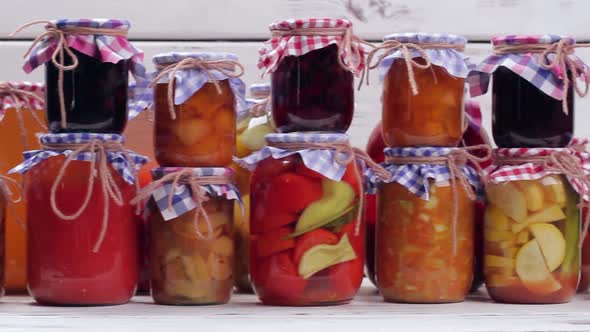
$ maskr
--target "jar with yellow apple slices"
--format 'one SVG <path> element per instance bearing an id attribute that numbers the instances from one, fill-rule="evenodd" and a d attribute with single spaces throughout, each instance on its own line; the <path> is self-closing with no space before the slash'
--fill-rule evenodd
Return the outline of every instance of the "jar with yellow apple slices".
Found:
<path id="1" fill-rule="evenodd" d="M 250 274 L 254 290 L 263 304 L 296 306 L 315 305 L 330 305 L 347 303 L 353 298 L 360 286 L 363 276 L 364 238 L 364 228 L 360 215 L 362 203 L 361 178 L 355 160 L 356 153 L 350 145 L 347 134 L 325 133 L 296 133 L 266 135 L 266 147 L 244 158 L 237 160 L 238 164 L 252 171 L 250 209 Z"/>
<path id="2" fill-rule="evenodd" d="M 484 250 L 484 268 L 487 288 L 491 297 L 498 302 L 547 304 L 568 302 L 575 295 L 580 275 L 580 248 L 583 237 L 581 229 L 580 206 L 587 205 L 589 182 L 583 170 L 583 162 L 571 148 L 502 148 L 494 151 L 494 165 L 488 169 L 486 194 L 488 203 L 485 211 Z"/>
<path id="3" fill-rule="evenodd" d="M 154 89 L 155 121 L 155 131 L 154 146 L 156 159 L 162 166 L 185 167 L 225 167 L 229 166 L 235 153 L 236 133 L 236 113 L 248 108 L 245 99 L 245 86 L 239 77 L 243 74 L 243 68 L 235 54 L 204 52 L 197 53 L 185 52 L 174 52 L 156 55 L 153 59 L 157 71 L 151 85 Z"/>
<path id="4" fill-rule="evenodd" d="M 365 173 L 368 192 L 377 192 L 378 203 L 376 229 L 375 252 L 375 274 L 377 287 L 386 301 L 410 303 L 446 303 L 463 301 L 469 290 L 473 276 L 475 201 L 478 195 L 483 199 L 483 192 L 476 164 L 489 157 L 489 149 L 485 144 L 466 148 L 419 147 L 415 148 L 388 148 L 384 149 L 385 161 L 380 167 L 374 166 Z M 487 151 L 487 156 L 481 158 L 471 154 L 480 149 Z M 475 169 L 466 162 L 474 165 Z"/>
<path id="5" fill-rule="evenodd" d="M 146 198 L 151 197 L 147 207 L 152 211 L 150 219 L 151 239 L 150 247 L 151 279 L 151 293 L 155 303 L 173 305 L 190 305 L 223 304 L 229 301 L 233 285 L 234 248 L 233 239 L 233 214 L 234 200 L 241 202 L 241 198 L 233 179 L 233 172 L 226 168 L 185 168 L 163 167 L 152 170 L 154 182 L 144 188 L 132 203 L 139 204 Z"/>

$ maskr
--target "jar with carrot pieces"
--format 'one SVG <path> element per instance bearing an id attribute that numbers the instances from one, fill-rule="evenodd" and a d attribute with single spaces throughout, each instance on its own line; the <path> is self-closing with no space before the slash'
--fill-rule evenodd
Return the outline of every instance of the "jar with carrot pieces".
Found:
<path id="1" fill-rule="evenodd" d="M 40 137 L 41 149 L 26 152 L 24 162 L 10 171 L 25 174 L 25 191 L 27 214 L 28 269 L 27 275 L 29 292 L 38 303 L 46 305 L 113 305 L 127 303 L 135 293 L 138 280 L 138 226 L 135 215 L 139 212 L 131 206 L 130 201 L 136 195 L 137 183 L 137 172 L 147 159 L 124 148 L 124 137 L 114 134 L 71 133 L 67 134 L 45 134 Z"/>
<path id="2" fill-rule="evenodd" d="M 256 293 L 263 304 L 297 306 L 345 304 L 353 298 L 360 286 L 363 277 L 364 245 L 364 227 L 361 216 L 362 202 L 362 180 L 355 161 L 355 153 L 350 146 L 347 135 L 331 133 L 291 133 L 287 134 L 270 134 L 266 136 L 267 146 L 251 155 L 237 161 L 240 165 L 253 171 L 250 195 L 250 271 L 252 283 Z"/>
<path id="3" fill-rule="evenodd" d="M 330 19 L 307 18 L 309 19 L 291 19 L 274 22 L 270 25 L 271 37 L 261 48 L 258 66 L 266 74 L 271 74 L 273 120 L 280 132 L 315 131 L 346 132 L 352 122 L 354 111 L 354 76 L 360 76 L 365 66 L 365 43 L 352 32 L 352 21 L 341 19 Z"/>
<path id="4" fill-rule="evenodd" d="M 383 84 L 383 105 L 382 109 L 383 137 L 387 147 L 413 147 L 417 146 L 436 147 L 454 147 L 459 144 L 463 131 L 464 92 L 465 80 L 470 72 L 469 63 L 463 52 L 467 41 L 464 37 L 453 35 L 425 33 L 402 33 L 385 36 L 383 43 L 370 52 L 367 58 L 368 69 L 378 68 Z"/>
<path id="5" fill-rule="evenodd" d="M 239 77 L 243 74 L 244 70 L 236 55 L 228 53 L 198 52 L 173 52 L 156 55 L 153 60 L 157 70 L 151 85 L 154 89 L 155 131 L 154 149 L 157 161 L 163 166 L 184 167 L 225 167 L 230 165 L 236 149 L 236 113 L 248 108 L 245 99 L 245 86 Z"/>
<path id="6" fill-rule="evenodd" d="M 473 233 L 477 193 L 483 194 L 479 173 L 470 165 L 484 160 L 471 154 L 473 150 L 486 147 L 478 146 L 469 148 L 439 148 L 433 147 L 411 148 L 385 148 L 385 163 L 367 170 L 366 179 L 369 192 L 377 192 L 378 209 L 377 214 L 375 256 L 375 271 L 377 288 L 387 302 L 419 303 L 446 303 L 463 301 L 470 288 L 473 274 Z"/>
<path id="7" fill-rule="evenodd" d="M 139 204 L 149 196 L 147 208 L 151 210 L 150 216 L 151 240 L 150 246 L 151 276 L 151 293 L 155 303 L 173 305 L 194 305 L 223 304 L 229 301 L 234 284 L 233 279 L 234 252 L 233 233 L 234 200 L 241 204 L 241 197 L 234 182 L 232 169 L 220 168 L 193 168 L 163 167 L 152 170 L 154 181 L 143 189 L 133 202 Z"/>
<path id="8" fill-rule="evenodd" d="M 571 148 L 501 148 L 494 151 L 494 166 L 488 169 L 487 201 L 484 236 L 485 242 L 484 270 L 488 292 L 495 301 L 509 303 L 549 304 L 569 302 L 575 294 L 580 276 L 580 250 L 583 239 L 579 206 L 587 206 L 590 184 L 582 161 Z"/>

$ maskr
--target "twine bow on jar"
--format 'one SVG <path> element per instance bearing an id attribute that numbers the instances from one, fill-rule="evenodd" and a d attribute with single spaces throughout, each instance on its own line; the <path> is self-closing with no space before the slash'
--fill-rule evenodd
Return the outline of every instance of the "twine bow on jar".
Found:
<path id="1" fill-rule="evenodd" d="M 129 31 L 125 29 L 97 28 L 85 27 L 58 27 L 55 23 L 45 20 L 38 20 L 22 25 L 9 35 L 11 38 L 21 31 L 31 26 L 44 23 L 46 31 L 36 37 L 31 45 L 24 55 L 25 59 L 29 55 L 38 44 L 46 40 L 52 39 L 55 40 L 55 48 L 52 54 L 51 59 L 52 64 L 58 69 L 58 94 L 60 107 L 61 123 L 61 129 L 66 128 L 67 122 L 64 92 L 64 71 L 74 71 L 79 66 L 79 59 L 69 46 L 67 36 L 72 35 L 97 35 L 120 36 L 126 37 Z M 65 56 L 66 52 L 72 63 L 67 66 Z"/>
<path id="2" fill-rule="evenodd" d="M 175 206 L 173 202 L 176 191 L 180 186 L 189 186 L 192 198 L 196 205 L 195 214 L 193 223 L 197 236 L 201 239 L 211 239 L 214 231 L 208 215 L 202 204 L 209 200 L 206 190 L 201 186 L 206 185 L 225 185 L 233 183 L 232 177 L 227 175 L 223 176 L 218 175 L 204 176 L 199 176 L 191 169 L 187 168 L 182 170 L 173 172 L 166 174 L 159 179 L 151 183 L 142 189 L 130 204 L 137 205 L 149 198 L 156 189 L 163 186 L 169 182 L 171 185 L 168 194 L 167 209 L 173 211 Z M 202 215 L 208 230 L 207 237 L 204 236 L 200 230 L 199 223 L 199 217 Z"/>
<path id="3" fill-rule="evenodd" d="M 39 119 L 31 102 L 32 99 L 39 101 L 40 103 L 44 103 L 44 99 L 36 93 L 18 88 L 7 82 L 0 82 L 0 99 L 4 97 L 10 97 L 14 105 L 21 134 L 21 138 L 25 149 L 28 150 L 28 145 L 25 125 L 23 117 L 21 112 L 23 103 L 27 107 L 33 118 L 37 123 L 40 126 L 45 130 L 47 130 L 47 128 L 43 122 Z"/>
<path id="4" fill-rule="evenodd" d="M 397 164 L 402 165 L 406 164 L 421 165 L 439 165 L 446 166 L 449 171 L 449 179 L 453 195 L 453 214 L 452 218 L 453 238 L 453 253 L 457 254 L 457 240 L 456 242 L 459 203 L 458 198 L 458 188 L 459 184 L 470 200 L 475 201 L 477 196 L 474 190 L 466 176 L 461 169 L 469 163 L 475 168 L 478 174 L 482 174 L 483 171 L 479 164 L 490 159 L 491 155 L 491 148 L 487 145 L 477 145 L 461 148 L 454 148 L 448 155 L 442 156 L 386 156 L 385 164 Z M 373 171 L 381 180 L 386 181 L 390 179 L 390 173 L 381 166 L 377 164 L 372 166 Z M 485 152 L 484 156 L 480 157 L 473 154 L 475 152 Z M 484 185 L 487 182 L 483 181 Z"/>
<path id="5" fill-rule="evenodd" d="M 150 84 L 149 87 L 153 88 L 163 77 L 168 76 L 168 82 L 167 93 L 169 108 L 171 119 L 176 120 L 176 115 L 174 109 L 174 98 L 175 76 L 178 71 L 194 69 L 202 71 L 209 77 L 209 81 L 215 86 L 218 94 L 222 93 L 221 87 L 213 72 L 215 71 L 222 74 L 228 78 L 240 78 L 244 73 L 244 66 L 238 61 L 230 59 L 216 60 L 207 60 L 195 58 L 186 58 L 178 62 L 165 65 L 158 65 L 157 68 L 159 72 L 158 74 Z"/>
<path id="6" fill-rule="evenodd" d="M 578 192 L 579 198 L 579 203 L 577 207 L 590 209 L 590 202 L 584 201 L 584 196 L 590 196 L 590 177 L 583 168 L 580 158 L 567 151 L 554 151 L 546 156 L 494 156 L 494 164 L 499 165 L 520 165 L 530 163 L 542 165 L 547 170 L 555 173 L 562 174 L 578 184 L 581 192 Z M 582 233 L 580 238 L 579 245 L 581 247 L 590 227 L 590 213 L 587 213 L 583 221 Z"/>
<path id="7" fill-rule="evenodd" d="M 352 26 L 347 27 L 342 27 L 302 28 L 298 28 L 286 30 L 278 29 L 271 29 L 271 34 L 272 38 L 278 38 L 292 36 L 320 37 L 323 36 L 342 37 L 342 41 L 337 43 L 338 49 L 338 62 L 341 67 L 346 70 L 355 73 L 356 69 L 362 66 L 363 60 L 363 55 L 359 47 L 353 47 L 354 43 L 365 45 L 370 47 L 374 47 L 373 45 L 365 41 L 353 33 Z"/>
<path id="8" fill-rule="evenodd" d="M 442 43 L 416 43 L 402 42 L 395 40 L 386 40 L 380 45 L 374 48 L 367 56 L 367 66 L 363 72 L 359 86 L 359 90 L 366 75 L 366 82 L 369 86 L 369 76 L 370 70 L 377 68 L 382 61 L 388 56 L 397 51 L 401 51 L 406 67 L 408 76 L 408 80 L 413 96 L 417 95 L 419 92 L 414 72 L 414 68 L 421 69 L 429 69 L 432 65 L 430 58 L 424 49 L 453 50 L 463 52 L 466 46 L 460 44 Z M 420 58 L 424 59 L 424 63 L 421 63 L 412 57 L 412 51 L 420 53 Z M 372 61 L 376 56 L 376 62 Z"/>
<path id="9" fill-rule="evenodd" d="M 79 218 L 88 207 L 90 205 L 94 187 L 96 181 L 95 178 L 99 178 L 103 196 L 104 208 L 100 234 L 92 250 L 93 253 L 98 252 L 106 234 L 109 219 L 110 199 L 118 206 L 123 206 L 127 203 L 124 200 L 121 190 L 112 175 L 109 166 L 107 153 L 112 152 L 119 152 L 125 154 L 134 172 L 136 168 L 132 158 L 129 157 L 127 150 L 125 150 L 121 143 L 112 141 L 106 142 L 97 139 L 93 139 L 85 143 L 77 144 L 79 143 L 56 144 L 42 143 L 42 148 L 46 150 L 59 151 L 72 151 L 65 160 L 51 188 L 50 200 L 51 208 L 56 215 L 63 220 L 70 221 Z M 57 191 L 61 184 L 70 163 L 75 160 L 77 156 L 85 152 L 91 153 L 87 190 L 81 206 L 73 214 L 65 214 L 57 204 Z M 135 185 L 137 192 L 139 189 L 139 184 L 135 175 Z"/>
<path id="10" fill-rule="evenodd" d="M 564 95 L 562 101 L 562 107 L 563 111 L 566 115 L 570 112 L 567 100 L 568 91 L 571 83 L 578 96 L 583 97 L 587 95 L 589 90 L 588 73 L 584 65 L 569 56 L 574 53 L 575 48 L 586 47 L 590 47 L 590 44 L 571 44 L 571 40 L 567 38 L 563 38 L 556 42 L 549 44 L 526 44 L 504 45 L 494 45 L 494 53 L 500 55 L 524 53 L 541 54 L 537 62 L 543 69 L 550 70 L 554 69 L 558 74 L 558 78 L 563 80 L 563 85 Z M 579 87 L 577 78 L 583 76 L 584 86 L 584 91 Z M 568 70 L 570 72 L 573 82 L 568 74 Z M 548 55 L 553 55 L 552 60 Z"/>

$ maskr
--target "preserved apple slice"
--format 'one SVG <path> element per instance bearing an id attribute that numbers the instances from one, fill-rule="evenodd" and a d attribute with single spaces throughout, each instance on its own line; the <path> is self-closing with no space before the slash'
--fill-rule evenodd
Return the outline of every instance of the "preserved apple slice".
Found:
<path id="1" fill-rule="evenodd" d="M 502 210 L 505 214 L 518 222 L 522 222 L 527 216 L 527 205 L 525 196 L 512 182 L 507 182 L 505 183 L 496 184 L 488 186 L 487 193 L 488 200 Z"/>
<path id="2" fill-rule="evenodd" d="M 516 182 L 519 187 L 524 193 L 526 198 L 527 205 L 528 211 L 536 211 L 540 210 L 543 206 L 544 198 L 544 192 L 543 185 L 537 181 L 518 181 Z"/>
<path id="3" fill-rule="evenodd" d="M 562 264 L 565 257 L 566 247 L 565 239 L 563 235 L 555 225 L 544 223 L 530 225 L 529 228 L 539 245 L 542 253 L 545 259 L 545 261 L 550 272 L 552 272 L 558 268 Z"/>
<path id="4" fill-rule="evenodd" d="M 562 209 L 559 205 L 552 205 L 542 210 L 531 215 L 525 219 L 525 224 L 539 223 L 543 223 L 552 222 L 565 219 L 566 217 Z"/>
<path id="5" fill-rule="evenodd" d="M 516 272 L 525 287 L 531 292 L 539 294 L 549 294 L 557 291 L 561 289 L 561 285 L 553 276 L 550 272 L 547 266 L 540 247 L 537 240 L 531 240 L 518 251 L 516 258 Z"/>
<path id="6" fill-rule="evenodd" d="M 484 217 L 485 227 L 494 229 L 499 230 L 510 230 L 510 221 L 508 217 L 496 206 L 491 203 L 486 209 Z"/>

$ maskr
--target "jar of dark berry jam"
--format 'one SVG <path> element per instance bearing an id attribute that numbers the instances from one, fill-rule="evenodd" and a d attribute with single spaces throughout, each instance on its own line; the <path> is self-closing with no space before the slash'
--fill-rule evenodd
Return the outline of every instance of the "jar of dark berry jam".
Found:
<path id="1" fill-rule="evenodd" d="M 40 65 L 45 64 L 46 83 L 47 119 L 52 133 L 67 132 L 120 133 L 124 130 L 127 121 L 128 71 L 132 71 L 136 78 L 144 76 L 143 53 L 131 45 L 127 39 L 127 33 L 130 25 L 127 21 L 107 19 L 64 19 L 44 22 L 46 31 L 35 44 L 27 59 L 23 70 L 30 72 Z M 59 38 L 64 38 L 62 45 Z"/>
<path id="2" fill-rule="evenodd" d="M 573 54 L 575 39 L 551 35 L 539 36 L 518 36 L 510 35 L 493 38 L 494 52 L 478 66 L 470 79 L 474 79 L 471 85 L 472 95 L 480 95 L 486 92 L 490 74 L 492 78 L 492 118 L 493 136 L 496 144 L 502 148 L 529 147 L 564 147 L 568 145 L 573 136 L 574 122 L 574 93 L 576 81 L 585 69 L 585 65 Z M 557 53 L 557 49 L 562 49 L 566 53 Z"/>
<path id="3" fill-rule="evenodd" d="M 364 65 L 364 51 L 360 40 L 351 34 L 352 22 L 341 19 L 299 19 L 275 22 L 269 26 L 273 36 L 262 48 L 258 66 L 271 74 L 273 120 L 280 132 L 308 131 L 322 131 L 345 132 L 351 124 L 354 110 L 354 75 L 360 75 Z"/>

